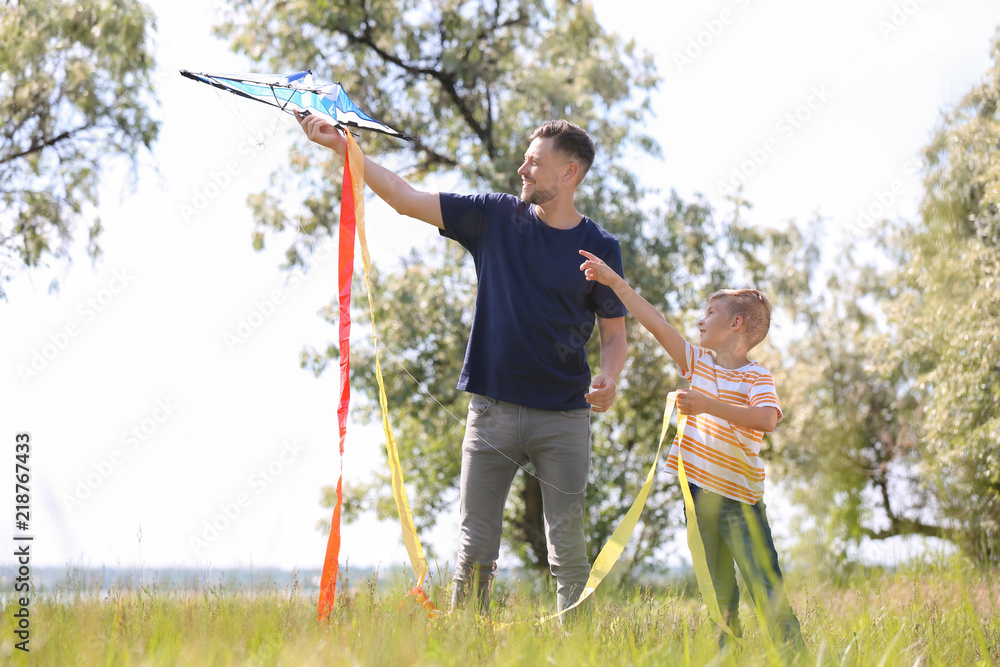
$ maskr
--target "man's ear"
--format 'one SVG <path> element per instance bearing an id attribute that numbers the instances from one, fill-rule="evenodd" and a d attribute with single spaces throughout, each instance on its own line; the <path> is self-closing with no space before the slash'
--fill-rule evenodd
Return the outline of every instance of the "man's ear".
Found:
<path id="1" fill-rule="evenodd" d="M 579 174 L 579 165 L 574 162 L 568 162 L 564 170 L 563 180 L 569 182 L 576 182 Z"/>

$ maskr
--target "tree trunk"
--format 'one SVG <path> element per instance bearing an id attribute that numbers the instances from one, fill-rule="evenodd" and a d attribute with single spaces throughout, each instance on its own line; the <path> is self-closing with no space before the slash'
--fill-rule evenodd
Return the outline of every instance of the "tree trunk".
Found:
<path id="1" fill-rule="evenodd" d="M 544 528 L 544 521 L 542 507 L 542 497 L 540 484 L 537 478 L 526 474 L 522 492 L 522 498 L 524 505 L 524 514 L 518 518 L 517 529 L 516 533 L 518 538 L 525 543 L 535 565 L 539 570 L 548 571 L 547 544 Z"/>

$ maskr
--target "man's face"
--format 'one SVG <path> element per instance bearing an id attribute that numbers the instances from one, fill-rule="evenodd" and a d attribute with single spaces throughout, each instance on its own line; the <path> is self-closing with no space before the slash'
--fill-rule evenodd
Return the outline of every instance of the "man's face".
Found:
<path id="1" fill-rule="evenodd" d="M 553 148 L 553 138 L 537 138 L 532 141 L 524 155 L 524 160 L 517 173 L 522 176 L 522 189 L 520 198 L 527 203 L 541 205 L 559 196 L 565 184 L 560 179 L 565 175 L 568 162 L 564 156 Z"/>

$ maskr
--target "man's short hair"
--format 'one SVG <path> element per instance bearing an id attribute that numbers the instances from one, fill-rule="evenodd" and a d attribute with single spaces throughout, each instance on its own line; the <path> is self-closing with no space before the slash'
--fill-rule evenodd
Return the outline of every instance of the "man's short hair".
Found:
<path id="1" fill-rule="evenodd" d="M 772 308 L 767 298 L 760 291 L 753 289 L 723 289 L 712 294 L 709 298 L 709 302 L 721 298 L 726 298 L 726 309 L 729 317 L 741 316 L 743 320 L 744 335 L 750 348 L 755 347 L 765 338 L 769 330 Z"/>
<path id="2" fill-rule="evenodd" d="M 552 138 L 556 150 L 566 155 L 578 164 L 580 169 L 580 180 L 581 182 L 592 165 L 596 155 L 595 145 L 587 132 L 582 128 L 565 120 L 560 119 L 545 122 L 535 130 L 529 139 L 529 142 L 537 138 Z"/>

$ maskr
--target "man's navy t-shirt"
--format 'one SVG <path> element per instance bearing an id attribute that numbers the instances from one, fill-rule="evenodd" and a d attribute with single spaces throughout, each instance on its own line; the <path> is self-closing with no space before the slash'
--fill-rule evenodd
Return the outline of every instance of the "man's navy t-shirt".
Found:
<path id="1" fill-rule="evenodd" d="M 534 212 L 534 207 L 507 193 L 470 196 L 441 193 L 440 198 L 444 228 L 440 233 L 461 243 L 474 258 L 478 281 L 476 309 L 458 389 L 515 404 L 545 410 L 567 410 L 589 407 L 584 397 L 591 379 L 585 346 L 595 326 L 595 317 L 612 318 L 625 316 L 625 307 L 612 289 L 595 281 L 587 281 L 579 266 L 585 259 L 577 252 L 582 249 L 593 253 L 622 275 L 621 247 L 613 236 L 585 216 L 575 228 L 565 230 L 549 227 Z"/>

